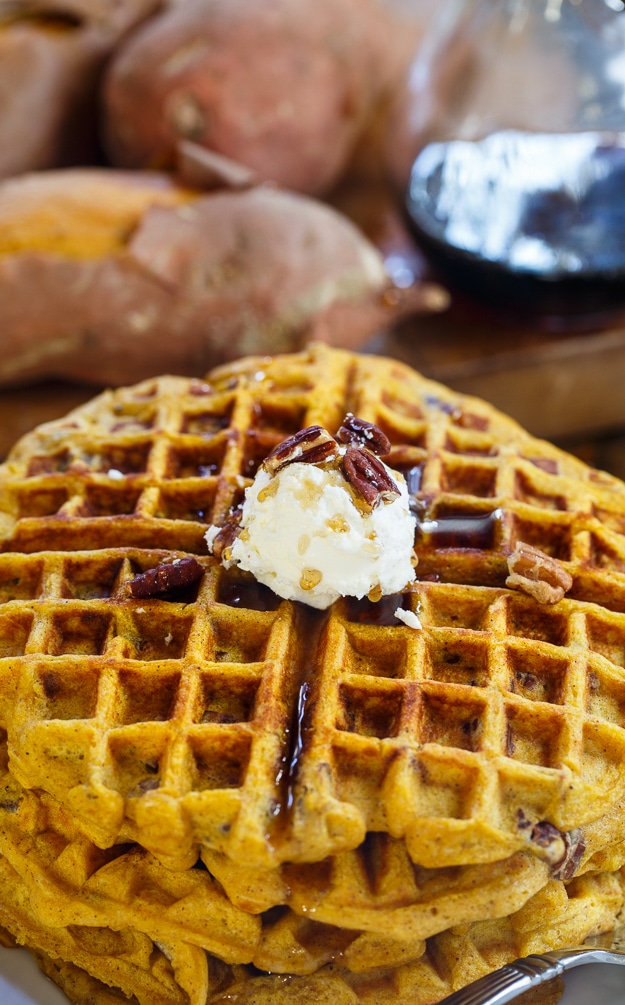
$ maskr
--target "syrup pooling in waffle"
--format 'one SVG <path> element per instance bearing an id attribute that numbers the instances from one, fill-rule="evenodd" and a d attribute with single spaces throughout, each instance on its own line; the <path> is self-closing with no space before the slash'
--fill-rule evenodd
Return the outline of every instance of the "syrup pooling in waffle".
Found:
<path id="1" fill-rule="evenodd" d="M 1 599 L 0 720 L 8 732 L 12 767 L 23 784 L 48 790 L 69 806 L 91 839 L 105 846 L 118 837 L 139 841 L 169 865 L 186 868 L 204 846 L 260 868 L 315 860 L 360 846 L 369 830 L 405 840 L 417 864 L 491 862 L 527 849 L 558 865 L 558 842 L 612 805 L 625 772 L 622 673 L 625 657 L 625 486 L 528 435 L 483 403 L 453 394 L 396 362 L 320 348 L 292 356 L 249 360 L 209 375 L 205 383 L 169 377 L 110 393 L 23 438 L 0 471 Z M 378 425 L 392 442 L 389 464 L 407 475 L 419 521 L 417 584 L 394 604 L 419 615 L 421 631 L 398 622 L 386 605 L 338 603 L 325 615 L 288 602 L 264 602 L 246 578 L 235 580 L 205 551 L 206 526 L 225 521 L 264 458 L 282 439 L 313 423 L 335 432 L 348 411 Z M 510 555 L 520 542 L 533 546 L 572 575 L 572 586 L 560 604 L 546 605 L 505 586 Z M 136 598 L 125 588 L 134 575 L 193 553 L 202 565 L 204 576 L 181 595 Z M 548 848 L 535 827 L 546 822 L 563 833 Z"/>

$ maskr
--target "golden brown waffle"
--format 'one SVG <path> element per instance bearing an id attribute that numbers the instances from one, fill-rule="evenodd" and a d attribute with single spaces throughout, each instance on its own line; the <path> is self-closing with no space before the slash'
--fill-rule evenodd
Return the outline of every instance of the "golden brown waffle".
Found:
<path id="1" fill-rule="evenodd" d="M 500 920 L 490 919 L 467 925 L 455 926 L 427 941 L 420 953 L 416 944 L 366 934 L 350 939 L 345 938 L 346 933 L 288 913 L 264 930 L 262 943 L 256 958 L 257 967 L 284 973 L 284 961 L 290 958 L 296 964 L 290 968 L 300 974 L 318 972 L 330 959 L 338 962 L 345 977 L 355 987 L 361 979 L 365 983 L 381 969 L 397 968 L 397 976 L 409 977 L 411 967 L 427 973 L 427 967 L 434 966 L 439 975 L 446 974 L 453 988 L 459 987 L 510 960 L 513 952 L 519 957 L 559 946 L 580 944 L 590 935 L 612 930 L 623 903 L 623 878 L 618 874 L 596 874 L 567 883 L 550 881 L 519 910 Z"/>
<path id="2" fill-rule="evenodd" d="M 47 955 L 36 950 L 33 954 L 42 972 L 61 988 L 70 1002 L 74 1005 L 129 1005 L 129 999 L 121 990 L 108 986 L 75 965 Z"/>
<path id="3" fill-rule="evenodd" d="M 457 927 L 463 920 L 502 917 L 505 931 L 508 913 L 542 920 L 542 913 L 526 905 L 542 905 L 547 890 L 560 890 L 559 909 L 566 901 L 563 883 L 547 882 L 548 870 L 525 855 L 526 863 L 512 862 L 476 880 L 487 867 L 437 871 L 419 892 L 414 889 L 415 878 L 426 871 L 411 869 L 396 844 L 386 869 L 380 868 L 375 856 L 361 857 L 361 872 L 345 882 L 346 863 L 338 862 L 326 903 L 311 901 L 320 891 L 304 892 L 312 874 L 289 871 L 284 878 L 295 884 L 290 911 L 267 910 L 258 919 L 228 901 L 207 872 L 197 868 L 169 874 L 152 856 L 136 846 L 119 846 L 103 853 L 78 834 L 69 814 L 47 797 L 24 791 L 5 769 L 0 780 L 0 870 L 7 906 L 0 919 L 26 943 L 86 966 L 82 948 L 110 947 L 114 956 L 122 942 L 109 931 L 141 933 L 141 961 L 149 940 L 161 949 L 174 967 L 175 980 L 202 1005 L 208 983 L 229 973 L 221 964 L 251 962 L 256 969 L 305 977 L 337 959 L 351 976 L 422 960 L 426 935 Z M 600 835 L 589 832 L 586 868 L 592 861 L 593 847 L 607 832 L 605 825 Z M 613 882 L 607 908 L 612 911 L 621 894 Z M 126 989 L 140 979 L 132 967 L 124 979 Z M 379 867 L 377 899 L 371 886 L 371 872 Z M 205 971 L 205 950 L 218 958 Z M 412 879 L 413 890 L 398 887 Z M 88 966 L 100 977 L 108 971 Z M 609 928 L 608 919 L 598 927 Z M 152 984 L 146 993 L 156 993 Z"/>
<path id="4" fill-rule="evenodd" d="M 127 1005 L 128 1000 L 122 993 L 106 986 L 75 966 L 54 960 L 38 952 L 37 960 L 43 972 L 60 986 L 74 1005 Z M 564 991 L 564 981 L 560 978 L 556 978 L 518 997 L 516 1005 L 557 1005 Z M 344 996 L 332 997 L 334 984 L 330 981 L 326 981 L 325 986 L 328 996 L 321 999 L 315 991 L 314 986 L 309 990 L 300 984 L 296 1001 L 298 1005 L 320 1005 L 346 1001 Z M 354 1005 L 354 997 L 347 986 L 343 983 L 343 992 L 347 993 L 350 1005 Z M 431 1005 L 432 999 L 421 994 L 421 1005 Z M 260 1001 L 267 1001 L 267 990 L 260 991 Z M 310 990 L 312 991 L 314 996 L 311 1003 Z"/>
<path id="5" fill-rule="evenodd" d="M 311 709 L 307 755 L 299 766 L 301 786 L 320 780 L 297 820 L 298 843 L 284 830 L 275 858 L 312 859 L 361 843 L 366 831 L 386 831 L 406 838 L 414 862 L 430 867 L 502 858 L 529 844 L 519 819 L 548 820 L 565 831 L 599 815 L 616 796 L 623 771 L 622 686 L 614 643 L 625 617 L 588 604 L 564 600 L 553 610 L 538 611 L 532 599 L 506 590 L 421 583 L 410 598 L 419 611 L 424 632 L 355 621 L 349 604 L 332 612 L 319 640 L 318 670 L 305 695 Z M 202 560 L 207 570 L 194 601 L 129 601 L 123 587 L 134 571 L 157 563 L 163 554 L 109 549 L 106 555 L 51 553 L 29 557 L 0 554 L 0 574 L 34 584 L 32 600 L 7 602 L 0 679 L 0 708 L 9 732 L 13 771 L 26 785 L 43 786 L 70 806 L 95 841 L 106 846 L 118 835 L 135 837 L 170 864 L 191 864 L 196 840 L 243 861 L 265 865 L 265 830 L 280 801 L 293 797 L 275 780 L 291 723 L 297 677 L 297 612 L 286 602 L 274 611 L 257 611 L 214 602 L 233 582 L 207 558 Z M 315 817 L 322 821 L 333 810 L 354 826 L 352 840 L 321 832 L 306 840 L 305 825 Z M 98 586 L 110 595 L 81 600 L 67 595 L 86 586 L 87 595 Z M 269 735 L 265 724 L 273 718 L 276 734 Z"/>
<path id="6" fill-rule="evenodd" d="M 47 972 L 68 991 L 71 1001 L 80 1002 L 89 986 L 88 976 L 95 979 L 93 1002 L 111 1000 L 100 995 L 102 984 L 133 996 L 142 1005 L 202 1005 L 235 1000 L 262 1005 L 270 1000 L 285 1005 L 335 1001 L 367 1005 L 432 1005 L 456 988 L 517 957 L 577 943 L 613 928 L 623 903 L 623 877 L 619 874 L 597 874 L 564 883 L 552 880 L 519 911 L 500 921 L 485 921 L 453 928 L 418 946 L 342 931 L 287 913 L 266 923 L 257 961 L 264 963 L 291 961 L 290 974 L 262 974 L 257 967 L 226 966 L 221 961 L 175 939 L 159 944 L 138 930 L 94 926 L 42 924 L 32 907 L 29 889 L 4 858 L 0 857 L 0 876 L 3 886 L 0 922 L 19 941 L 31 947 Z"/>
<path id="7" fill-rule="evenodd" d="M 140 1005 L 199 1005 L 225 999 L 226 989 L 248 1001 L 264 1002 L 270 991 L 285 1005 L 325 999 L 334 989 L 342 1001 L 373 1003 L 376 988 L 389 1003 L 434 1002 L 454 988 L 517 955 L 571 943 L 612 928 L 623 901 L 623 883 L 619 872 L 593 874 L 565 883 L 547 880 L 518 910 L 500 920 L 458 925 L 463 911 L 457 911 L 454 926 L 425 942 L 415 938 L 409 924 L 396 931 L 364 931 L 327 923 L 311 904 L 298 915 L 293 910 L 267 910 L 259 920 L 230 903 L 205 870 L 196 868 L 170 874 L 148 853 L 136 846 L 119 845 L 105 852 L 92 845 L 78 832 L 68 812 L 46 795 L 24 790 L 9 774 L 5 752 L 0 757 L 0 881 L 3 889 L 0 922 L 16 939 L 32 948 L 44 971 L 60 984 L 77 1005 L 108 1005 L 115 1000 L 114 988 L 133 995 Z M 440 870 L 439 887 L 454 886 L 449 872 L 456 872 L 456 905 L 471 898 L 471 884 L 462 877 L 476 868 Z M 611 822 L 606 819 L 595 831 L 589 827 L 586 867 L 592 863 L 593 847 L 611 835 Z M 472 906 L 492 918 L 498 892 L 494 883 Z M 514 908 L 521 874 L 512 870 L 509 879 L 510 907 Z M 440 910 L 433 881 L 423 906 L 429 913 Z M 342 892 L 360 899 L 360 919 L 367 924 L 363 893 L 355 886 Z M 345 922 L 357 922 L 356 902 Z M 288 977 L 258 976 L 262 970 Z M 369 856 L 369 869 L 376 868 L 375 856 Z M 239 965 L 246 957 L 254 966 Z M 405 851 L 399 862 L 406 866 Z"/>
<path id="8" fill-rule="evenodd" d="M 0 745 L 0 854 L 29 891 L 30 905 L 40 924 L 55 928 L 69 925 L 140 930 L 158 944 L 180 943 L 207 951 L 232 964 L 252 962 L 261 937 L 261 920 L 231 903 L 206 869 L 196 868 L 174 872 L 168 871 L 152 856 L 137 845 L 119 844 L 103 852 L 80 833 L 68 812 L 45 795 L 23 789 L 6 769 L 6 750 Z"/>
<path id="9" fill-rule="evenodd" d="M 297 636 L 293 608 L 258 609 L 255 600 L 241 608 L 211 558 L 201 559 L 207 571 L 193 596 L 187 590 L 168 600 L 130 600 L 124 589 L 133 574 L 175 555 L 109 548 L 101 552 L 43 553 L 34 556 L 0 555 L 0 575 L 9 577 L 9 590 L 28 588 L 29 597 L 5 603 L 4 658 L 0 665 L 0 719 L 8 728 L 13 771 L 27 787 L 41 785 L 66 803 L 95 841 L 105 846 L 118 836 L 138 835 L 145 846 L 159 851 L 168 863 L 183 869 L 195 860 L 194 842 L 200 840 L 218 847 L 259 844 L 263 855 L 267 826 L 275 814 L 278 771 L 289 717 Z"/>
<path id="10" fill-rule="evenodd" d="M 0 471 L 0 724 L 8 731 L 12 769 L 23 784 L 46 789 L 68 806 L 88 836 L 104 847 L 119 839 L 137 840 L 170 867 L 187 868 L 201 846 L 258 869 L 315 861 L 359 847 L 371 831 L 405 841 L 414 862 L 428 868 L 500 861 L 522 850 L 551 855 L 531 837 L 545 820 L 566 833 L 606 813 L 625 779 L 625 685 L 625 486 L 527 434 L 484 403 L 456 395 L 396 362 L 319 347 L 298 355 L 251 359 L 208 376 L 206 383 L 167 377 L 110 393 L 23 438 Z M 264 456 L 279 440 L 312 422 L 335 430 L 348 410 L 381 426 L 394 444 L 390 462 L 406 472 L 421 522 L 417 540 L 420 582 L 401 600 L 336 604 L 327 616 L 283 601 L 222 569 L 205 551 L 205 525 L 225 519 Z M 520 540 L 541 549 L 568 570 L 574 582 L 564 601 L 550 606 L 505 586 L 508 556 Z M 144 600 L 130 598 L 125 585 L 135 573 L 189 553 L 199 554 L 205 576 L 180 595 Z M 400 601 L 420 614 L 422 632 L 398 623 L 391 613 Z"/>
<path id="11" fill-rule="evenodd" d="M 485 402 L 457 394 L 423 377 L 398 361 L 316 346 L 307 352 L 274 357 L 252 357 L 209 374 L 205 382 L 167 376 L 101 395 L 63 419 L 43 425 L 20 441 L 2 471 L 2 539 L 4 550 L 101 548 L 131 545 L 174 548 L 203 552 L 202 522 L 218 522 L 241 496 L 246 483 L 270 448 L 305 425 L 319 423 L 334 431 L 348 410 L 379 425 L 391 439 L 394 464 L 407 472 L 423 503 L 426 521 L 438 521 L 422 551 L 422 561 L 441 578 L 452 573 L 459 582 L 503 581 L 506 556 L 518 539 L 558 557 L 575 575 L 574 596 L 598 600 L 611 608 L 625 608 L 625 549 L 623 544 L 625 485 L 530 435 Z"/>
<path id="12" fill-rule="evenodd" d="M 165 953 L 175 956 L 177 945 L 169 943 L 165 949 L 160 949 L 145 935 L 127 929 L 119 933 L 109 929 L 75 926 L 52 927 L 43 925 L 31 911 L 27 886 L 21 882 L 6 860 L 0 857 L 0 881 L 4 890 L 0 914 L 1 923 L 11 932 L 18 942 L 50 955 L 74 963 L 105 983 L 119 987 L 129 998 L 134 994 L 141 1005 L 188 1005 L 188 999 L 184 989 L 176 980 L 179 975 Z M 193 1005 L 203 1005 L 201 998 L 196 997 Z M 182 946 L 179 954 L 186 957 L 186 947 Z"/>
<path id="13" fill-rule="evenodd" d="M 458 924 L 486 917 L 494 919 L 518 910 L 544 883 L 549 874 L 549 865 L 524 852 L 489 865 L 426 869 L 414 865 L 403 843 L 380 835 L 372 835 L 358 850 L 339 854 L 321 863 L 301 866 L 287 865 L 276 871 L 255 870 L 232 863 L 225 855 L 205 850 L 202 856 L 210 872 L 222 885 L 231 903 L 245 910 L 264 912 L 277 905 L 287 905 L 299 916 L 339 928 L 361 929 L 379 937 L 423 939 Z M 577 875 L 601 872 L 616 872 L 625 866 L 625 843 L 613 839 L 622 832 L 623 805 L 619 803 L 611 813 L 582 829 L 586 849 L 579 863 Z"/>
<path id="14" fill-rule="evenodd" d="M 200 867 L 171 873 L 139 845 L 117 845 L 103 852 L 80 833 L 68 812 L 46 795 L 23 789 L 6 770 L 0 777 L 0 852 L 29 890 L 32 910 L 42 924 L 62 927 L 73 925 L 138 929 L 160 944 L 173 940 L 202 948 L 229 963 L 253 963 L 263 969 L 290 969 L 299 963 L 289 952 L 278 967 L 275 954 L 271 966 L 264 964 L 263 929 L 273 907 L 288 907 L 306 920 L 310 918 L 334 930 L 346 928 L 349 943 L 361 932 L 384 946 L 389 942 L 419 947 L 417 955 L 423 953 L 422 940 L 455 924 L 506 915 L 522 906 L 549 879 L 549 866 L 526 852 L 499 863 L 429 871 L 413 866 L 402 843 L 382 836 L 357 850 L 311 866 L 288 866 L 275 873 L 256 873 L 233 865 L 224 855 L 205 853 L 208 871 Z"/>

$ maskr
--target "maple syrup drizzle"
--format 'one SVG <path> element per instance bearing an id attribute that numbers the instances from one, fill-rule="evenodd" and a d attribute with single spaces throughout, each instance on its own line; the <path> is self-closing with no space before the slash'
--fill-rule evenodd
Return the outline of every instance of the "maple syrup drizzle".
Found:
<path id="1" fill-rule="evenodd" d="M 374 602 L 366 598 L 360 600 L 353 598 L 346 598 L 346 615 L 348 620 L 353 623 L 372 624 L 383 626 L 396 626 L 400 624 L 395 615 L 396 609 L 405 607 L 405 596 L 400 593 L 386 596 L 382 596 L 380 600 Z"/>
<path id="2" fill-rule="evenodd" d="M 489 512 L 481 513 L 461 511 L 449 512 L 435 518 L 427 518 L 419 521 L 417 527 L 417 546 L 422 542 L 432 549 L 465 549 L 492 550 L 496 544 L 499 531 L 502 525 L 503 515 L 501 507 Z"/>
<path id="3" fill-rule="evenodd" d="M 267 587 L 255 581 L 242 581 L 225 578 L 220 585 L 218 602 L 234 607 L 260 611 L 271 611 L 276 610 L 282 600 Z"/>
<path id="4" fill-rule="evenodd" d="M 286 782 L 286 794 L 285 805 L 288 813 L 292 808 L 294 803 L 294 791 L 300 762 L 304 747 L 304 717 L 310 690 L 309 682 L 305 682 L 299 687 L 293 726 L 293 742 L 287 767 Z"/>

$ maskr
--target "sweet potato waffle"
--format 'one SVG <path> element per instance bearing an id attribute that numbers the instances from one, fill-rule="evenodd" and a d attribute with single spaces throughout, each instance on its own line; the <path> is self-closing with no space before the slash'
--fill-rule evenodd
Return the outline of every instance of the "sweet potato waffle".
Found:
<path id="1" fill-rule="evenodd" d="M 31 905 L 42 923 L 53 927 L 77 925 L 140 929 L 161 944 L 173 939 L 204 948 L 229 963 L 253 963 L 263 969 L 260 956 L 263 922 L 274 908 L 285 908 L 306 920 L 309 916 L 331 928 L 370 934 L 380 946 L 395 942 L 422 947 L 422 940 L 455 924 L 508 914 L 518 909 L 550 879 L 550 868 L 525 851 L 499 863 L 455 869 L 424 870 L 413 865 L 402 842 L 382 836 L 358 850 L 309 866 L 289 865 L 274 873 L 234 866 L 223 853 L 205 853 L 204 863 L 185 870 L 170 871 L 138 844 L 124 843 L 102 851 L 80 832 L 70 812 L 47 794 L 24 789 L 8 770 L 5 747 L 0 752 L 5 765 L 0 776 L 0 852 L 29 889 Z M 585 860 L 598 842 L 589 829 Z M 278 968 L 275 959 L 271 970 L 295 964 L 288 954 Z M 609 864 L 615 872 L 617 860 L 613 857 Z"/>
<path id="2" fill-rule="evenodd" d="M 113 391 L 21 439 L 0 472 L 0 926 L 33 951 L 40 964 L 76 1004 L 109 1005 L 130 995 L 141 1005 L 211 1005 L 234 1000 L 251 1005 L 433 1005 L 455 988 L 517 956 L 578 942 L 614 928 L 624 900 L 625 827 L 621 793 L 625 770 L 625 485 L 538 440 L 485 404 L 453 393 L 394 361 L 317 347 L 298 355 L 248 359 L 198 380 L 165 377 Z M 403 594 L 377 601 L 341 599 L 325 613 L 280 599 L 245 573 L 225 569 L 206 549 L 206 526 L 227 521 L 263 459 L 283 439 L 311 423 L 336 431 L 348 411 L 379 426 L 392 442 L 390 464 L 405 473 L 417 522 L 418 579 Z M 510 564 L 521 545 L 539 559 L 539 593 L 522 564 Z M 411 612 L 413 627 L 395 617 L 398 608 Z"/>
<path id="3" fill-rule="evenodd" d="M 241 996 L 243 1001 L 264 1002 L 272 992 L 287 1003 L 307 1002 L 311 994 L 323 1001 L 335 988 L 340 1001 L 373 1003 L 377 991 L 385 1002 L 427 1004 L 513 957 L 572 943 L 613 928 L 625 897 L 621 870 L 594 871 L 592 851 L 610 837 L 610 824 L 589 832 L 587 854 L 578 877 L 566 883 L 548 878 L 548 869 L 529 886 L 517 861 L 478 889 L 476 867 L 431 875 L 421 906 L 422 920 L 437 914 L 439 933 L 426 940 L 427 927 L 416 933 L 407 909 L 395 911 L 394 926 L 385 927 L 390 912 L 380 912 L 385 925 L 371 926 L 372 905 L 365 907 L 365 892 L 373 877 L 359 887 L 345 883 L 345 862 L 337 865 L 351 909 L 330 923 L 312 902 L 253 914 L 234 903 L 228 892 L 201 866 L 171 873 L 140 846 L 123 844 L 103 852 L 81 835 L 67 810 L 45 794 L 24 790 L 9 772 L 5 745 L 0 745 L 0 878 L 3 890 L 0 923 L 13 939 L 30 947 L 43 968 L 77 1004 L 114 1001 L 114 988 L 146 1005 L 202 1005 Z M 376 870 L 388 907 L 393 879 L 396 897 L 410 898 L 398 885 L 409 877 L 409 859 L 394 846 L 385 865 L 369 854 L 369 874 Z M 461 924 L 469 903 L 477 921 Z M 445 895 L 460 909 L 445 914 Z M 421 871 L 413 869 L 413 883 Z"/>
<path id="4" fill-rule="evenodd" d="M 386 832 L 405 839 L 413 860 L 426 867 L 493 861 L 532 846 L 525 821 L 548 820 L 565 832 L 599 816 L 617 797 L 623 773 L 625 736 L 619 719 L 625 694 L 620 673 L 619 637 L 625 638 L 625 616 L 569 599 L 540 612 L 532 598 L 498 588 L 420 583 L 406 600 L 419 614 L 423 631 L 362 620 L 379 614 L 380 605 L 338 605 L 320 629 L 320 618 L 281 603 L 203 557 L 200 584 L 169 599 L 134 600 L 126 592 L 133 574 L 180 554 L 112 548 L 100 553 L 0 554 L 0 575 L 10 596 L 1 609 L 0 714 L 8 731 L 12 770 L 26 786 L 45 788 L 68 806 L 94 841 L 105 847 L 118 837 L 138 840 L 171 867 L 183 868 L 195 859 L 199 845 L 223 851 L 236 861 L 265 868 L 283 861 L 314 861 L 361 844 L 367 832 Z M 306 732 L 306 752 L 298 759 L 289 738 L 296 717 Z M 292 769 L 281 779 L 280 764 Z"/>
<path id="5" fill-rule="evenodd" d="M 0 471 L 0 723 L 7 731 L 12 770 L 24 785 L 47 790 L 67 805 L 92 841 L 106 848 L 115 840 L 137 840 L 170 868 L 186 869 L 203 847 L 258 869 L 318 861 L 359 847 L 372 831 L 404 840 L 414 863 L 428 868 L 500 861 L 524 849 L 555 862 L 556 852 L 536 839 L 535 826 L 548 822 L 565 835 L 607 812 L 625 779 L 624 685 L 625 645 L 625 486 L 527 434 L 487 405 L 432 384 L 398 362 L 317 347 L 303 354 L 246 360 L 208 375 L 206 382 L 167 377 L 106 394 L 21 439 Z M 402 596 L 378 603 L 341 601 L 326 615 L 278 599 L 245 576 L 226 572 L 205 550 L 206 525 L 225 520 L 268 451 L 292 432 L 314 422 L 335 430 L 348 410 L 380 426 L 394 445 L 389 462 L 406 473 L 418 518 L 419 581 Z M 520 541 L 535 547 L 573 578 L 566 598 L 553 606 L 506 587 L 508 558 Z M 157 597 L 137 598 L 128 589 L 133 576 L 195 555 L 202 578 Z M 400 604 L 418 614 L 423 630 L 406 627 L 392 615 Z"/>
<path id="6" fill-rule="evenodd" d="M 33 904 L 32 891 L 4 857 L 0 855 L 0 876 L 3 886 L 0 922 L 18 943 L 29 945 L 43 969 L 66 990 L 72 1002 L 108 1002 L 116 989 L 143 1005 L 208 1005 L 235 1000 L 256 1005 L 277 1001 L 284 1005 L 337 1001 L 349 1005 L 432 1005 L 460 986 L 520 956 L 578 943 L 614 928 L 625 899 L 622 873 L 596 873 L 564 883 L 552 879 L 519 910 L 503 919 L 456 926 L 422 943 L 400 942 L 324 925 L 288 912 L 266 918 L 255 959 L 267 972 L 254 965 L 232 965 L 171 935 L 164 940 L 125 925 L 121 916 L 109 925 L 45 924 Z"/>

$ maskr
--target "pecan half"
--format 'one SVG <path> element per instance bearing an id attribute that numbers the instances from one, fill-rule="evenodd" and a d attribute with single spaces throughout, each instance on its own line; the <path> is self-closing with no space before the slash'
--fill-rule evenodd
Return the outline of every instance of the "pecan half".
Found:
<path id="1" fill-rule="evenodd" d="M 383 456 L 389 453 L 391 449 L 391 442 L 383 431 L 376 425 L 359 418 L 348 412 L 345 417 L 341 426 L 337 432 L 337 438 L 341 443 L 362 446 L 379 456 Z"/>
<path id="2" fill-rule="evenodd" d="M 376 457 L 364 448 L 349 446 L 346 451 L 343 460 L 343 468 L 346 479 L 363 498 L 372 509 L 382 501 L 391 501 L 401 494 L 395 481 L 391 478 L 382 462 Z"/>
<path id="3" fill-rule="evenodd" d="M 507 560 L 509 575 L 506 580 L 506 586 L 519 589 L 533 597 L 540 603 L 553 604 L 561 600 L 574 583 L 572 577 L 559 561 L 533 546 L 518 541 L 516 547 Z"/>
<path id="4" fill-rule="evenodd" d="M 240 533 L 239 527 L 242 517 L 242 507 L 239 506 L 230 512 L 224 524 L 214 538 L 212 542 L 211 551 L 217 560 L 221 560 L 226 549 L 230 548 Z"/>
<path id="5" fill-rule="evenodd" d="M 189 586 L 203 576 L 204 568 L 193 556 L 189 556 L 169 563 L 163 563 L 136 576 L 128 582 L 129 591 L 134 598 L 145 599 L 165 594 L 173 590 Z"/>
<path id="6" fill-rule="evenodd" d="M 314 424 L 299 431 L 286 439 L 271 451 L 263 461 L 263 465 L 270 474 L 274 474 L 287 464 L 295 462 L 318 463 L 329 459 L 337 454 L 338 448 L 336 441 L 323 427 Z"/>

